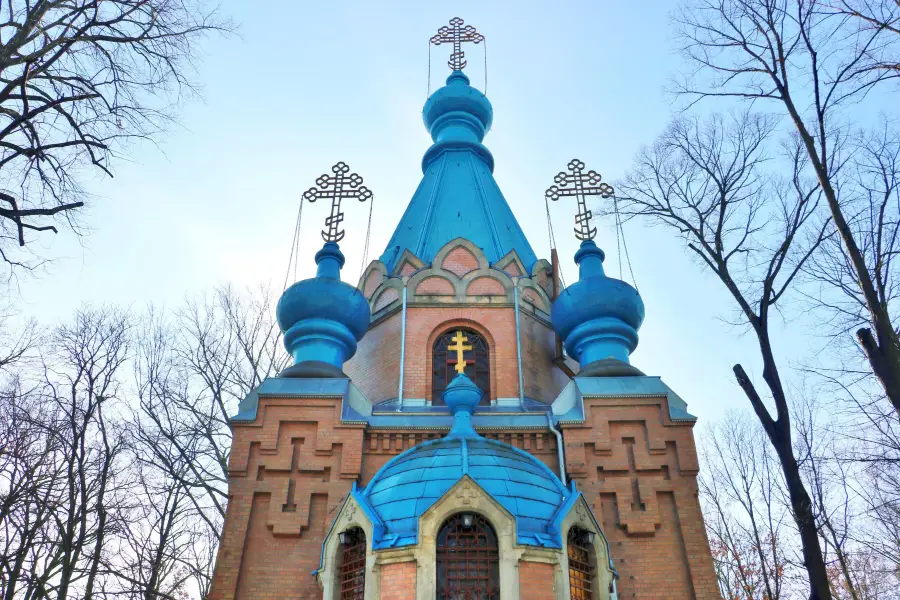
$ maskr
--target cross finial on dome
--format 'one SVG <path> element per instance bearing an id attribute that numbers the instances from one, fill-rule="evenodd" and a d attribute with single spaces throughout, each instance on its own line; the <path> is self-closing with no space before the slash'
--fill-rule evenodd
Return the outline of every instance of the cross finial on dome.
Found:
<path id="1" fill-rule="evenodd" d="M 578 204 L 578 210 L 575 218 L 576 226 L 574 230 L 576 238 L 582 241 L 591 240 L 597 235 L 597 229 L 591 226 L 592 212 L 587 208 L 585 197 L 591 195 L 599 195 L 605 199 L 614 196 L 614 189 L 610 184 L 603 182 L 600 174 L 593 170 L 584 172 L 585 163 L 578 159 L 572 159 L 567 166 L 569 172 L 560 172 L 554 178 L 555 184 L 546 190 L 545 195 L 548 199 L 556 201 L 563 196 L 576 196 Z"/>
<path id="2" fill-rule="evenodd" d="M 462 70 L 467 64 L 464 52 L 462 49 L 462 43 L 469 42 L 476 44 L 483 42 L 485 38 L 482 34 L 477 32 L 474 26 L 469 25 L 465 25 L 463 19 L 458 17 L 455 17 L 450 20 L 449 25 L 440 27 L 437 34 L 430 39 L 430 43 L 436 46 L 447 43 L 453 43 L 453 51 L 448 62 L 450 69 L 454 71 Z"/>
<path id="3" fill-rule="evenodd" d="M 483 393 L 465 374 L 459 373 L 451 382 L 443 392 L 442 397 L 454 418 L 453 423 L 447 437 L 479 437 L 471 424 L 471 416 L 481 400 Z"/>
<path id="4" fill-rule="evenodd" d="M 327 230 L 320 232 L 325 242 L 340 242 L 344 237 L 345 231 L 339 227 L 344 218 L 344 213 L 341 212 L 341 199 L 355 198 L 361 202 L 372 199 L 373 193 L 363 184 L 363 178 L 355 173 L 350 173 L 350 168 L 346 163 L 340 161 L 332 167 L 333 175 L 323 174 L 316 179 L 317 189 L 314 185 L 303 193 L 304 200 L 312 202 L 322 198 L 332 199 L 331 213 L 325 222 Z"/>

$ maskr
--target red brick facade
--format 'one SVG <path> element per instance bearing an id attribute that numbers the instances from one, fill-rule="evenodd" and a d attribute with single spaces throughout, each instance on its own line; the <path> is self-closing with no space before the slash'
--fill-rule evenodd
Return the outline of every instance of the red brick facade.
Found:
<path id="1" fill-rule="evenodd" d="M 519 566 L 520 596 L 521 600 L 557 600 L 556 591 L 554 585 L 554 565 L 527 561 L 520 561 Z"/>
<path id="2" fill-rule="evenodd" d="M 323 539 L 355 480 L 363 487 L 390 458 L 423 441 L 443 435 L 444 431 L 423 429 L 378 429 L 340 422 L 341 398 L 279 398 L 262 396 L 254 423 L 235 423 L 229 467 L 229 502 L 210 599 L 215 600 L 322 598 L 322 590 L 311 572 L 318 567 Z M 697 495 L 698 464 L 691 422 L 672 422 L 665 396 L 646 398 L 585 398 L 585 423 L 562 423 L 567 475 L 576 482 L 603 528 L 618 576 L 619 599 L 713 599 L 719 596 Z M 431 400 L 431 347 L 436 336 L 453 327 L 466 326 L 483 333 L 491 347 L 491 388 L 494 399 L 519 397 L 515 311 L 507 296 L 465 296 L 470 281 L 485 276 L 483 258 L 461 251 L 447 255 L 455 270 L 471 280 L 449 280 L 454 302 L 440 305 L 413 295 L 407 313 L 404 398 Z M 373 325 L 344 371 L 371 403 L 397 397 L 402 315 L 398 300 L 380 307 L 374 316 Z M 550 304 L 542 287 L 528 287 L 531 304 L 522 297 L 521 334 L 524 393 L 528 397 L 550 404 L 570 381 L 553 363 L 554 336 L 540 303 Z M 533 454 L 558 473 L 556 438 L 548 429 L 509 429 L 482 432 Z M 553 565 L 524 561 L 519 564 L 520 597 L 537 600 L 565 597 L 554 586 Z M 379 567 L 381 598 L 416 598 L 416 562 L 395 562 Z M 509 276 L 497 270 L 496 280 L 479 288 L 481 293 L 500 284 L 509 292 Z M 421 275 L 420 286 L 436 274 L 405 275 L 403 285 Z M 366 290 L 376 301 L 383 288 Z M 362 280 L 368 289 L 375 279 L 370 273 Z M 386 279 L 380 286 L 397 285 Z"/>
<path id="3" fill-rule="evenodd" d="M 412 561 L 384 565 L 381 569 L 381 577 L 380 598 L 383 600 L 408 600 L 416 597 L 416 563 Z"/>

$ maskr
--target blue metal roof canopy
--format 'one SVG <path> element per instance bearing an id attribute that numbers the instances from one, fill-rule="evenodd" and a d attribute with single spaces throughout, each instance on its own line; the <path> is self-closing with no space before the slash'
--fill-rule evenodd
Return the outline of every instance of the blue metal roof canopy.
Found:
<path id="1" fill-rule="evenodd" d="M 479 246 L 492 264 L 514 249 L 529 272 L 537 260 L 536 256 L 493 177 L 494 160 L 488 149 L 481 142 L 492 124 L 493 112 L 490 102 L 483 93 L 470 86 L 468 77 L 460 71 L 455 71 L 447 78 L 447 84 L 429 97 L 423 109 L 423 120 L 435 143 L 426 152 L 422 160 L 423 178 L 380 259 L 391 272 L 405 249 L 426 263 L 431 263 L 439 249 L 455 238 L 462 237 Z"/>
<path id="2" fill-rule="evenodd" d="M 466 474 L 516 518 L 517 543 L 560 548 L 562 543 L 559 522 L 579 494 L 572 488 L 567 488 L 549 468 L 530 454 L 504 443 L 483 438 L 472 427 L 472 413 L 483 393 L 462 373 L 454 379 L 444 393 L 444 399 L 453 414 L 453 423 L 450 432 L 443 438 L 418 445 L 390 460 L 374 477 L 364 490 L 354 490 L 354 496 L 367 513 L 374 513 L 373 522 L 381 523 L 372 542 L 373 549 L 417 544 L 419 518 Z"/>

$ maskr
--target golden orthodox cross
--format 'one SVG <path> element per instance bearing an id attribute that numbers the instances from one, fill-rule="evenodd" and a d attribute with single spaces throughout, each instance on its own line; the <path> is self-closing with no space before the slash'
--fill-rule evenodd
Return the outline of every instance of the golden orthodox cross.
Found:
<path id="1" fill-rule="evenodd" d="M 464 25 L 464 20 L 458 17 L 454 17 L 449 22 L 450 26 L 443 26 L 439 28 L 438 33 L 430 39 L 430 43 L 436 46 L 446 43 L 453 43 L 453 51 L 447 64 L 451 70 L 462 70 L 467 64 L 464 53 L 461 48 L 462 43 L 467 42 L 478 44 L 485 40 L 484 36 L 476 31 L 473 25 Z"/>
<path id="2" fill-rule="evenodd" d="M 466 363 L 464 356 L 464 351 L 470 351 L 473 349 L 471 345 L 464 344 L 469 340 L 466 336 L 464 336 L 461 330 L 457 330 L 452 339 L 455 345 L 449 345 L 446 350 L 453 352 L 455 351 L 457 356 L 457 362 L 455 368 L 459 374 L 464 374 Z"/>
<path id="3" fill-rule="evenodd" d="M 555 201 L 564 196 L 576 196 L 578 203 L 578 211 L 575 218 L 576 226 L 574 230 L 576 238 L 583 241 L 593 239 L 597 233 L 597 229 L 590 226 L 590 220 L 593 216 L 591 211 L 587 209 L 585 196 L 598 195 L 605 199 L 614 196 L 614 190 L 612 186 L 602 181 L 600 174 L 592 170 L 584 172 L 585 164 L 578 159 L 574 159 L 567 164 L 569 172 L 560 172 L 554 178 L 555 184 L 546 190 L 545 195 L 548 199 Z"/>
<path id="4" fill-rule="evenodd" d="M 322 198 L 330 198 L 332 202 L 331 215 L 327 217 L 325 222 L 327 229 L 321 232 L 323 239 L 327 242 L 339 242 L 345 237 L 345 230 L 339 229 L 340 223 L 344 220 L 344 215 L 341 211 L 341 199 L 357 198 L 361 203 L 371 199 L 373 194 L 368 188 L 362 185 L 364 179 L 356 173 L 349 174 L 349 166 L 342 161 L 335 164 L 332 168 L 333 175 L 324 174 L 317 178 L 315 182 L 319 189 L 314 186 L 303 192 L 303 199 L 312 202 Z"/>

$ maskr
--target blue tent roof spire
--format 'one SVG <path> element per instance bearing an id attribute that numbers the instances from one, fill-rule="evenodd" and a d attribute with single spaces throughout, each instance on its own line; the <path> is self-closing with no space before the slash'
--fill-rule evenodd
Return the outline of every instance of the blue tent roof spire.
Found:
<path id="1" fill-rule="evenodd" d="M 469 79 L 461 70 L 454 70 L 447 79 L 445 86 L 435 91 L 427 100 L 423 109 L 423 120 L 435 143 L 425 152 L 422 163 L 423 177 L 381 258 L 390 272 L 405 249 L 429 264 L 440 248 L 453 239 L 463 237 L 481 247 L 490 262 L 495 262 L 515 249 L 527 269 L 531 269 L 537 258 L 497 184 L 493 176 L 494 158 L 482 142 L 492 123 L 493 113 L 491 103 L 484 94 L 470 85 Z"/>

